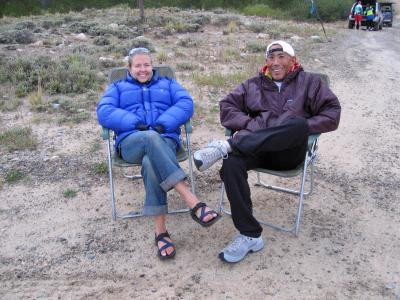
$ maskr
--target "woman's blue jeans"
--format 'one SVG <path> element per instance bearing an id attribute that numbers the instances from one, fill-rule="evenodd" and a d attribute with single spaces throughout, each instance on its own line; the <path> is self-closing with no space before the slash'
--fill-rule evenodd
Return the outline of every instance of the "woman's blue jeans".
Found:
<path id="1" fill-rule="evenodd" d="M 125 161 L 142 165 L 141 173 L 143 178 L 145 190 L 145 199 L 144 203 L 143 214 L 153 216 L 166 214 L 168 212 L 167 199 L 167 192 L 175 186 L 179 182 L 183 180 L 188 176 L 185 173 L 180 167 L 176 157 L 176 150 L 177 146 L 175 141 L 170 138 L 165 138 L 155 131 L 150 130 L 140 131 L 131 134 L 122 140 L 119 145 L 120 152 L 121 156 Z"/>

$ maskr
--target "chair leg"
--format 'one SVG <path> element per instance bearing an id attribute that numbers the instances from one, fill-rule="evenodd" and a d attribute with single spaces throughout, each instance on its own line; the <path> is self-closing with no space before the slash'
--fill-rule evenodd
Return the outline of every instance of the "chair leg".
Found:
<path id="1" fill-rule="evenodd" d="M 192 151 L 190 141 L 190 134 L 186 132 L 186 147 L 188 154 L 189 173 L 190 180 L 191 186 L 191 190 L 193 194 L 196 194 L 195 187 L 195 182 L 193 169 L 192 156 Z"/>
<path id="2" fill-rule="evenodd" d="M 306 159 L 301 180 L 300 193 L 299 197 L 299 201 L 295 223 L 294 231 L 294 235 L 297 237 L 298 235 L 303 207 L 304 196 L 304 189 L 307 173 L 307 159 Z M 313 178 L 313 161 L 312 164 L 312 170 L 312 174 L 310 180 L 313 181 L 312 176 Z M 311 193 L 312 189 L 312 183 L 311 183 L 310 192 L 308 193 Z"/>
<path id="3" fill-rule="evenodd" d="M 108 158 L 109 174 L 110 190 L 111 198 L 112 214 L 112 218 L 114 221 L 118 218 L 122 219 L 131 218 L 141 217 L 144 215 L 140 212 L 131 212 L 124 214 L 118 214 L 116 209 L 116 205 L 114 188 L 112 168 L 112 149 L 110 140 L 109 139 L 107 144 L 108 152 Z M 188 150 L 189 170 L 189 174 L 191 185 L 191 190 L 195 195 L 195 187 L 193 167 L 191 157 L 190 137 L 188 133 L 186 135 L 186 146 Z M 179 209 L 173 210 L 168 212 L 168 214 L 175 214 L 189 212 L 188 207 L 183 209 Z M 123 176 L 129 179 L 133 179 L 133 180 L 142 178 L 142 175 L 130 175 L 124 174 Z"/>
<path id="4" fill-rule="evenodd" d="M 261 173 L 257 172 L 257 181 L 256 185 L 264 187 L 270 189 L 287 193 L 298 196 L 298 202 L 297 211 L 294 224 L 290 229 L 286 227 L 277 225 L 268 221 L 258 220 L 259 223 L 270 227 L 274 229 L 282 231 L 291 233 L 296 236 L 298 236 L 300 226 L 302 210 L 303 210 L 304 197 L 312 193 L 313 188 L 314 166 L 314 159 L 307 157 L 304 163 L 303 171 L 301 177 L 300 190 L 298 191 L 293 190 L 269 185 L 264 183 L 260 179 L 260 174 Z M 224 197 L 225 191 L 224 184 L 222 181 L 220 189 L 219 210 L 220 213 L 223 212 L 229 215 L 231 215 L 230 211 L 224 208 Z M 310 166 L 310 189 L 308 193 L 304 193 L 307 176 L 307 167 Z"/>
<path id="5" fill-rule="evenodd" d="M 111 143 L 109 138 L 107 142 L 108 157 L 108 161 L 109 177 L 109 182 L 111 199 L 112 217 L 113 220 L 115 221 L 117 217 L 115 200 L 114 185 L 113 181 L 112 164 L 112 160 L 111 153 L 112 149 L 111 148 Z"/>

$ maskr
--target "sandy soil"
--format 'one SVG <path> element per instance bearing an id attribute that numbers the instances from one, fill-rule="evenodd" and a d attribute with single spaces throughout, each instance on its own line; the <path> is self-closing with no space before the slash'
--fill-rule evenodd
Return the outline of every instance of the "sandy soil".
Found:
<path id="1" fill-rule="evenodd" d="M 332 42 L 319 44 L 313 49 L 316 61 L 309 60 L 304 67 L 326 73 L 330 76 L 332 88 L 340 99 L 343 109 L 341 124 L 338 130 L 321 137 L 314 194 L 306 200 L 300 233 L 297 237 L 265 227 L 263 234 L 266 244 L 265 249 L 248 257 L 238 264 L 224 264 L 216 256 L 235 233 L 230 217 L 226 216 L 214 226 L 206 230 L 193 222 L 188 214 L 173 215 L 168 217 L 168 228 L 178 249 L 176 259 L 162 263 L 156 256 L 152 219 L 146 218 L 112 221 L 107 176 L 95 176 L 88 171 L 92 163 L 104 158 L 105 146 L 98 156 L 92 154 L 89 142 L 99 141 L 98 128 L 95 120 L 71 127 L 42 123 L 34 127 L 35 132 L 44 139 L 38 150 L 0 156 L 0 164 L 24 167 L 31 180 L 13 185 L 4 184 L 0 192 L 0 299 L 396 299 L 400 299 L 400 181 L 399 154 L 400 109 L 399 102 L 400 88 L 396 81 L 400 74 L 400 28 L 397 24 L 380 32 L 350 31 L 344 23 L 337 25 L 338 34 Z M 289 223 L 294 216 L 293 199 L 258 188 L 252 188 L 256 211 L 279 223 Z M 217 166 L 201 174 L 196 171 L 198 196 L 213 207 L 217 206 L 219 182 Z M 124 181 L 119 174 L 117 196 L 122 200 L 121 209 L 139 208 L 142 202 L 141 183 Z M 222 130 L 214 125 L 199 124 L 192 135 L 193 146 L 196 150 L 213 137 L 222 137 Z M 29 112 L 21 112 L 19 116 L 2 114 L 2 124 L 20 124 L 30 117 Z M 74 199 L 63 198 L 62 191 L 69 187 L 79 192 Z M 171 206 L 181 205 L 176 195 L 171 193 Z M 254 183 L 256 174 L 250 173 L 250 181 Z"/>

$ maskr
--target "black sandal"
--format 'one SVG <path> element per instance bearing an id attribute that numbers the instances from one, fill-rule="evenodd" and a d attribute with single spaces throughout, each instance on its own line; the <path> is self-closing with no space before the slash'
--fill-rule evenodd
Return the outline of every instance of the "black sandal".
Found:
<path id="1" fill-rule="evenodd" d="M 216 211 L 212 210 L 210 210 L 206 212 L 205 210 L 207 206 L 204 202 L 198 202 L 190 211 L 191 216 L 193 219 L 195 221 L 204 227 L 208 227 L 212 225 L 219 220 L 221 216 Z M 207 215 L 211 215 L 209 214 L 216 214 L 217 216 L 210 220 L 206 222 L 204 219 Z M 197 216 L 196 213 L 200 208 L 200 217 Z"/>
<path id="2" fill-rule="evenodd" d="M 155 236 L 155 242 L 158 249 L 158 256 L 161 260 L 173 258 L 174 257 L 176 253 L 174 244 L 171 242 L 165 239 L 166 238 L 170 238 L 170 236 L 168 232 L 167 231 L 165 232 Z M 162 255 L 162 253 L 160 253 L 170 247 L 172 247 L 174 250 L 170 254 Z M 158 242 L 162 242 L 166 244 L 161 247 L 159 249 Z"/>

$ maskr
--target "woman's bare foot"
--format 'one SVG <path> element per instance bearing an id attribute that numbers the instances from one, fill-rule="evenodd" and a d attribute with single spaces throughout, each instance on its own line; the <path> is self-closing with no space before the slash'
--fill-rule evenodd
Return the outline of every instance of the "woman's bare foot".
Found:
<path id="1" fill-rule="evenodd" d="M 216 212 L 208 207 L 205 203 L 202 202 L 198 202 L 195 206 L 191 208 L 191 217 L 197 222 L 201 225 L 205 227 L 211 226 L 213 224 L 220 218 L 220 215 Z"/>

